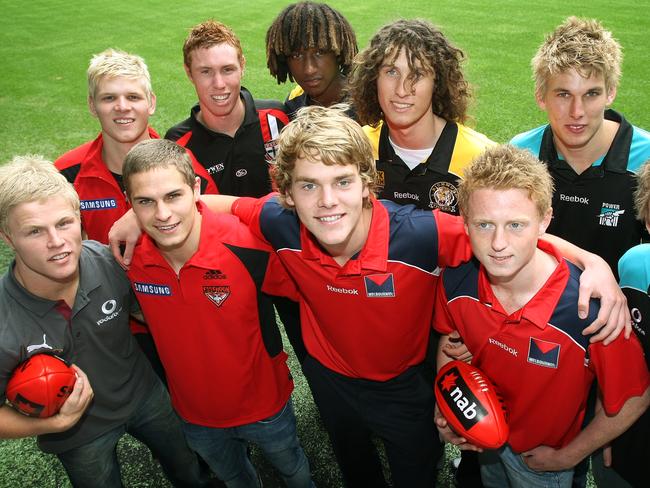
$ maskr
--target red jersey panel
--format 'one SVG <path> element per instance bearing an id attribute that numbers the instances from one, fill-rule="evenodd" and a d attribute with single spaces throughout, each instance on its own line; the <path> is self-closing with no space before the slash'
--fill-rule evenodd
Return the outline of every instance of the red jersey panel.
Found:
<path id="1" fill-rule="evenodd" d="M 178 276 L 163 258 L 150 238 L 145 235 L 137 248 L 128 275 L 147 321 L 166 372 L 173 405 L 181 417 L 190 423 L 219 428 L 248 424 L 273 415 L 286 403 L 293 388 L 271 300 L 263 291 L 275 292 L 286 275 L 272 250 L 253 236 L 245 225 L 232 215 L 215 215 L 199 204 L 202 220 L 199 249 L 181 269 Z"/>
<path id="2" fill-rule="evenodd" d="M 123 190 L 118 182 L 108 169 L 102 158 L 103 138 L 101 132 L 96 139 L 88 142 L 66 153 L 57 159 L 54 164 L 57 168 L 75 188 L 81 200 L 81 215 L 83 227 L 89 238 L 107 244 L 109 231 L 114 222 L 124 215 L 130 207 L 127 201 Z M 201 193 L 218 194 L 216 186 L 203 167 L 197 162 L 192 154 L 188 151 L 192 159 L 195 172 L 201 179 Z M 148 128 L 150 137 L 156 139 L 160 137 L 152 128 Z"/>
<path id="3" fill-rule="evenodd" d="M 240 197 L 233 205 L 233 211 L 276 250 L 299 292 L 304 342 L 309 353 L 327 368 L 349 377 L 384 381 L 392 378 L 424 360 L 431 325 L 435 289 L 439 272 L 439 264 L 457 264 L 470 257 L 469 246 L 461 219 L 448 215 L 399 206 L 391 202 L 373 200 L 373 213 L 368 239 L 360 253 L 341 267 L 318 244 L 310 233 L 300 223 L 295 213 L 282 207 L 275 196 L 258 200 Z"/>
<path id="4" fill-rule="evenodd" d="M 434 328 L 445 335 L 456 329 L 474 356 L 472 363 L 484 372 L 497 386 L 509 411 L 510 444 L 515 452 L 522 452 L 544 444 L 558 449 L 571 442 L 581 429 L 588 392 L 593 380 L 597 377 L 606 411 L 609 415 L 617 413 L 628 398 L 641 395 L 650 383 L 650 379 L 640 345 L 636 337 L 626 341 L 622 336 L 606 347 L 601 342 L 590 345 L 588 336 L 583 336 L 582 331 L 597 317 L 598 305 L 593 301 L 589 316 L 583 320 L 578 318 L 577 307 L 580 270 L 562 258 L 550 244 L 539 240 L 539 248 L 555 257 L 559 264 L 542 289 L 521 309 L 511 314 L 506 313 L 494 295 L 485 271 L 476 260 L 444 271 L 437 293 Z"/>

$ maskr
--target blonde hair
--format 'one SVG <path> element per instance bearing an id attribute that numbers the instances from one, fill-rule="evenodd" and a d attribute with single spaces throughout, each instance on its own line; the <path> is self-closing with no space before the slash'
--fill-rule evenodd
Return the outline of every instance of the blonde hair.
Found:
<path id="1" fill-rule="evenodd" d="M 123 183 L 128 197 L 131 197 L 131 177 L 135 174 L 147 172 L 157 168 L 163 168 L 172 167 L 176 168 L 188 185 L 193 188 L 196 180 L 196 175 L 190 157 L 187 152 L 186 149 L 172 141 L 164 139 L 148 139 L 136 144 L 127 154 L 125 158 L 122 174 Z"/>
<path id="2" fill-rule="evenodd" d="M 535 84 L 536 94 L 545 95 L 548 78 L 574 68 L 583 78 L 588 78 L 594 75 L 602 76 L 607 91 L 617 87 L 621 74 L 622 54 L 620 45 L 611 32 L 605 29 L 600 22 L 594 19 L 581 19 L 573 16 L 568 18 L 550 34 L 546 38 L 544 42 L 540 47 L 531 62 Z"/>
<path id="3" fill-rule="evenodd" d="M 494 189 L 498 190 L 519 189 L 526 191 L 537 208 L 540 217 L 544 217 L 551 207 L 554 188 L 553 181 L 545 164 L 535 157 L 527 150 L 520 149 L 510 145 L 502 145 L 489 148 L 474 160 L 465 171 L 463 180 L 460 182 L 458 195 L 460 212 L 467 219 L 470 195 L 478 189 Z"/>
<path id="4" fill-rule="evenodd" d="M 152 88 L 150 75 L 146 64 L 143 58 L 137 55 L 127 53 L 120 50 L 109 48 L 91 58 L 87 72 L 89 97 L 94 98 L 96 94 L 100 81 L 106 78 L 125 78 L 139 82 L 144 90 L 147 101 L 151 104 L 152 96 Z"/>
<path id="5" fill-rule="evenodd" d="M 281 202 L 288 207 L 286 198 L 292 183 L 292 174 L 297 159 L 304 158 L 321 162 L 326 165 L 354 165 L 358 170 L 362 182 L 374 196 L 377 186 L 377 172 L 370 142 L 359 124 L 344 114 L 349 107 L 345 104 L 337 104 L 328 108 L 317 106 L 304 107 L 299 110 L 295 119 L 282 130 L 278 140 L 278 153 L 272 172 L 273 178 L 281 195 Z M 370 201 L 366 198 L 363 205 L 370 206 Z"/>
<path id="6" fill-rule="evenodd" d="M 6 235 L 10 234 L 8 225 L 9 215 L 12 209 L 22 203 L 45 200 L 54 197 L 62 197 L 69 202 L 76 215 L 80 218 L 80 203 L 79 198 L 74 188 L 51 162 L 38 155 L 15 156 L 10 162 L 0 166 L 0 231 Z"/>
<path id="7" fill-rule="evenodd" d="M 650 158 L 641 167 L 637 175 L 637 187 L 634 193 L 634 201 L 637 217 L 640 220 L 647 225 L 650 224 L 650 212 L 648 208 L 650 201 Z"/>

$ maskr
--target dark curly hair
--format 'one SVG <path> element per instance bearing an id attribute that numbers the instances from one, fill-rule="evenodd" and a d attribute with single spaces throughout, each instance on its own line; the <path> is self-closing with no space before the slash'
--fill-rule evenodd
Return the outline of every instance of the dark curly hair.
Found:
<path id="1" fill-rule="evenodd" d="M 364 125 L 377 125 L 382 118 L 382 111 L 378 100 L 377 83 L 380 67 L 384 64 L 394 62 L 403 48 L 406 52 L 410 70 L 415 71 L 414 66 L 418 60 L 422 68 L 434 75 L 434 89 L 432 99 L 432 111 L 446 120 L 463 123 L 469 118 L 466 114 L 471 97 L 470 87 L 464 76 L 461 65 L 465 58 L 463 51 L 453 46 L 440 30 L 426 20 L 406 20 L 402 19 L 384 26 L 373 36 L 368 47 L 361 51 L 355 59 L 352 71 L 348 80 L 348 91 L 359 122 Z"/>
<path id="2" fill-rule="evenodd" d="M 354 57 L 358 51 L 355 33 L 348 21 L 336 10 L 323 3 L 299 2 L 288 6 L 280 12 L 267 31 L 266 38 L 267 65 L 272 76 L 276 78 L 278 84 L 283 83 L 288 79 L 294 81 L 287 64 L 287 57 L 299 50 L 310 48 L 315 48 L 333 52 L 336 56 L 340 71 L 345 75 L 350 71 Z"/>

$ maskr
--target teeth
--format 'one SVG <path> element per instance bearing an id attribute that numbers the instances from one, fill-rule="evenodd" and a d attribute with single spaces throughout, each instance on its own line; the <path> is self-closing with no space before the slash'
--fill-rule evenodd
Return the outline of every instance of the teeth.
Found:
<path id="1" fill-rule="evenodd" d="M 131 123 L 135 120 L 133 119 L 130 118 L 126 119 L 115 119 L 115 123 L 120 124 L 126 124 Z"/>
<path id="2" fill-rule="evenodd" d="M 176 227 L 177 224 L 173 224 L 173 225 L 162 226 L 158 226 L 157 228 L 162 231 L 170 230 Z"/>
<path id="3" fill-rule="evenodd" d="M 213 95 L 211 98 L 216 101 L 224 101 L 230 96 L 227 94 L 225 95 Z"/>
<path id="4" fill-rule="evenodd" d="M 321 217 L 318 219 L 322 222 L 333 222 L 339 220 L 341 217 L 341 215 L 332 215 L 334 216 Z"/>
<path id="5" fill-rule="evenodd" d="M 393 104 L 396 108 L 401 109 L 405 109 L 411 106 L 411 104 L 398 103 L 394 102 L 393 103 Z"/>
<path id="6" fill-rule="evenodd" d="M 71 254 L 70 252 L 65 252 L 56 255 L 50 258 L 50 260 L 61 260 L 65 258 Z"/>

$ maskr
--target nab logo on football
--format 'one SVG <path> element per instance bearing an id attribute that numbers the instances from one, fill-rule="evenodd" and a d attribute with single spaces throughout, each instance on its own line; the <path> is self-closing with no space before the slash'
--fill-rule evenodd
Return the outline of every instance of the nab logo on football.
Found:
<path id="1" fill-rule="evenodd" d="M 453 367 L 437 381 L 439 390 L 442 394 L 443 399 L 449 408 L 460 421 L 464 428 L 468 430 L 483 419 L 487 414 L 487 410 L 483 407 L 464 380 L 457 368 Z"/>

